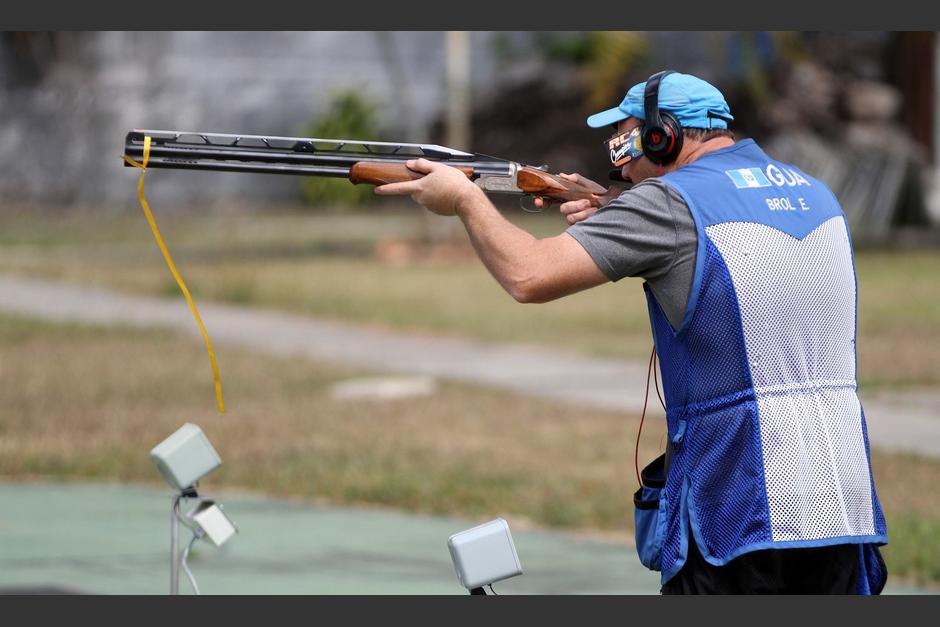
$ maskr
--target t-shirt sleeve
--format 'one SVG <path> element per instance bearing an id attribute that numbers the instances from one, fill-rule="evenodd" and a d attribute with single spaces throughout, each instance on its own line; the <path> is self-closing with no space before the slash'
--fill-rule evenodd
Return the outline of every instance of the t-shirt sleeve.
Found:
<path id="1" fill-rule="evenodd" d="M 676 257 L 678 245 L 677 224 L 669 203 L 683 201 L 673 190 L 660 181 L 653 179 L 634 186 L 590 217 L 569 227 L 566 232 L 577 240 L 611 281 L 617 281 L 624 277 L 642 277 L 646 279 L 654 279 L 664 276 L 672 266 Z"/>

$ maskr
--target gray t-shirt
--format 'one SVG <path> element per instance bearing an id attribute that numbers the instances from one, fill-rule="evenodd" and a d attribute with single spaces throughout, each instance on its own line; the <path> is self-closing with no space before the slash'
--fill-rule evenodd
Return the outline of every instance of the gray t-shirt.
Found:
<path id="1" fill-rule="evenodd" d="M 566 232 L 577 240 L 611 281 L 616 281 L 624 277 L 643 277 L 675 330 L 679 328 L 686 309 L 695 268 L 697 245 L 697 234 L 693 218 L 683 198 L 659 179 L 653 178 L 636 185 L 590 217 L 569 227 Z"/>

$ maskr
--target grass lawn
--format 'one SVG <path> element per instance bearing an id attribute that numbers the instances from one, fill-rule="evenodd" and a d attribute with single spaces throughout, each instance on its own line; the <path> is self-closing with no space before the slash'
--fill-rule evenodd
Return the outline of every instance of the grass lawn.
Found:
<path id="1" fill-rule="evenodd" d="M 225 347 L 218 348 L 229 414 L 216 415 L 205 351 L 198 341 L 167 333 L 53 324 L 0 315 L 0 478 L 8 481 L 27 478 L 161 482 L 147 455 L 150 448 L 186 421 L 199 423 L 226 462 L 207 481 L 207 485 L 246 488 L 274 495 L 322 500 L 336 504 L 370 504 L 421 512 L 453 514 L 480 518 L 506 516 L 514 526 L 528 524 L 626 536 L 632 526 L 633 444 L 638 422 L 636 416 L 567 406 L 469 385 L 443 384 L 433 396 L 389 402 L 338 400 L 329 393 L 333 384 L 366 374 L 333 366 L 261 356 Z M 875 454 L 876 483 L 888 518 L 891 542 L 884 552 L 893 575 L 920 582 L 940 583 L 940 462 L 902 455 Z M 645 426 L 640 459 L 650 459 L 662 448 L 662 411 L 654 411 Z"/>
<path id="2" fill-rule="evenodd" d="M 427 228 L 418 209 L 379 207 L 363 212 L 297 214 L 282 211 L 254 215 L 216 210 L 203 217 L 177 211 L 160 214 L 159 199 L 154 199 L 159 222 L 184 277 L 195 297 L 270 308 L 406 331 L 420 331 L 540 345 L 600 356 L 646 358 L 651 341 L 640 279 L 627 279 L 546 304 L 521 306 L 505 293 L 474 257 L 464 238 L 462 251 L 384 262 L 372 254 L 390 241 L 417 240 Z M 48 217 L 34 211 L 7 209 L 0 216 L 0 270 L 176 298 L 180 294 L 157 250 L 143 216 L 134 211 L 111 215 L 79 213 Z M 863 251 L 858 254 L 859 304 L 859 379 L 863 390 L 879 386 L 935 386 L 940 380 L 940 287 L 940 251 Z M 556 214 L 508 214 L 512 220 L 539 237 L 563 232 L 565 224 Z"/>

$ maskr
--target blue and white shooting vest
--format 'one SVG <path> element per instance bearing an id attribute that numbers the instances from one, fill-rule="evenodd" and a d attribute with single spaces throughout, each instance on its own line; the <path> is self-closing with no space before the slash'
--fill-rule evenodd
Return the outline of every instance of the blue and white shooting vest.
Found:
<path id="1" fill-rule="evenodd" d="M 686 561 L 689 529 L 706 561 L 719 566 L 746 552 L 769 548 L 810 547 L 847 543 L 882 544 L 887 542 L 885 519 L 872 481 L 868 435 L 863 411 L 856 393 L 856 278 L 847 221 L 831 189 L 796 168 L 770 159 L 751 139 L 708 154 L 661 178 L 687 202 L 697 228 L 698 246 L 694 278 L 681 329 L 674 330 L 649 288 L 645 291 L 666 394 L 668 433 L 675 447 L 660 501 L 661 566 L 663 583 L 675 575 Z"/>

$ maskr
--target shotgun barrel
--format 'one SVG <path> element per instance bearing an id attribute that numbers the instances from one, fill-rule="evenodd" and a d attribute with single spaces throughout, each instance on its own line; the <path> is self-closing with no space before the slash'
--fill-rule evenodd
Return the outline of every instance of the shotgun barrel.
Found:
<path id="1" fill-rule="evenodd" d="M 403 162 L 423 158 L 458 168 L 486 192 L 538 196 L 551 201 L 562 201 L 588 198 L 603 205 L 622 190 L 574 183 L 548 172 L 545 166 L 535 167 L 476 153 L 471 153 L 433 144 L 378 142 L 358 140 L 307 138 L 136 129 L 126 134 L 124 156 L 138 162 L 143 160 L 145 136 L 152 138 L 147 167 L 173 169 L 261 173 L 348 178 L 351 182 L 377 185 L 420 178 L 421 174 L 409 170 Z"/>

